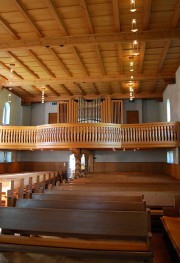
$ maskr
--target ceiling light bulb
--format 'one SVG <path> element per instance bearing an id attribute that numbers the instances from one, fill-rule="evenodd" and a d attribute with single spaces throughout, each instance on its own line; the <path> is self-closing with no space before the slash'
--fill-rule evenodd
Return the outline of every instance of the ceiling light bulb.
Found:
<path id="1" fill-rule="evenodd" d="M 134 71 L 133 64 L 133 62 L 130 62 L 130 70 L 131 72 Z"/>
<path id="2" fill-rule="evenodd" d="M 130 3 L 131 1 L 131 6 L 130 10 L 132 13 L 136 11 L 137 9 L 135 7 L 135 0 L 131 0 Z"/>
<path id="3" fill-rule="evenodd" d="M 132 27 L 131 31 L 133 32 L 137 32 L 138 30 L 136 26 L 136 19 L 132 19 Z"/>
<path id="4" fill-rule="evenodd" d="M 135 40 L 133 42 L 133 55 L 136 56 L 140 54 L 138 48 L 138 42 L 139 41 Z"/>

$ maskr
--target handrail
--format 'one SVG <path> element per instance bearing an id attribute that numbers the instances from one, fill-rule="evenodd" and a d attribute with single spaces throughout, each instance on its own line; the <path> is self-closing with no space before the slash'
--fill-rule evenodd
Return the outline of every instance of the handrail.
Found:
<path id="1" fill-rule="evenodd" d="M 130 148 L 139 147 L 143 148 L 152 147 L 178 147 L 180 144 L 180 122 L 174 122 L 168 123 L 162 122 L 158 122 L 156 123 L 130 124 L 123 124 L 123 125 L 107 123 L 76 123 L 50 124 L 35 126 L 0 126 L 0 149 L 28 149 L 26 150 L 35 149 L 52 149 L 75 148 Z"/>

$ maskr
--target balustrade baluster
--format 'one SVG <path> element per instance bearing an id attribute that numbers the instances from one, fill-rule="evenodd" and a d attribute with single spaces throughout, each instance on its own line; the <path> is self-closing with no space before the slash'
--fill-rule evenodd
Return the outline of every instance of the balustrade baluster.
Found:
<path id="1" fill-rule="evenodd" d="M 167 141 L 170 141 L 170 127 L 169 124 L 166 128 L 167 135 L 167 139 L 166 137 Z"/>

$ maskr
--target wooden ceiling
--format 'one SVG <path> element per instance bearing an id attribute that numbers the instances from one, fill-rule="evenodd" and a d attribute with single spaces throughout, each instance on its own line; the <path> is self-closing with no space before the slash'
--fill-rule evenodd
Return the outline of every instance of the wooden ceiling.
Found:
<path id="1" fill-rule="evenodd" d="M 0 0 L 0 85 L 4 88 L 9 89 L 15 94 L 22 98 L 23 104 L 41 101 L 42 88 L 45 88 L 45 101 L 56 101 L 68 98 L 103 96 L 107 95 L 121 99 L 129 98 L 129 83 L 132 75 L 135 98 L 148 99 L 162 99 L 162 94 L 167 85 L 175 82 L 175 73 L 180 64 L 180 0 L 136 0 L 136 13 L 130 12 L 130 0 Z M 139 56 L 133 56 L 132 45 L 134 37 L 139 41 Z M 135 34 L 131 32 L 133 18 L 136 18 L 138 30 Z M 134 62 L 134 71 L 130 72 L 130 61 Z"/>

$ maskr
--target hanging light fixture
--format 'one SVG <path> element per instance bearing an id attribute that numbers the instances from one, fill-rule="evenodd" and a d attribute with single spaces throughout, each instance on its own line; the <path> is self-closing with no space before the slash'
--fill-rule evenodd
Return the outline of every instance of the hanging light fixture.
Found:
<path id="1" fill-rule="evenodd" d="M 130 96 L 129 100 L 132 101 L 134 100 L 134 90 L 132 86 L 130 86 L 129 91 L 129 98 Z"/>
<path id="2" fill-rule="evenodd" d="M 136 18 L 132 19 L 132 27 L 131 31 L 134 33 L 138 31 L 138 29 L 136 23 L 136 19 L 134 19 Z"/>
<path id="3" fill-rule="evenodd" d="M 135 0 L 130 0 L 131 4 L 131 6 L 130 10 L 132 13 L 136 12 L 137 8 L 136 10 L 135 4 Z"/>
<path id="4" fill-rule="evenodd" d="M 132 60 L 130 63 L 130 71 L 133 72 L 134 70 L 134 64 Z"/>
<path id="5" fill-rule="evenodd" d="M 8 103 L 11 103 L 11 94 L 9 92 L 8 97 Z"/>
<path id="6" fill-rule="evenodd" d="M 45 97 L 45 88 L 43 86 L 42 90 L 41 103 L 44 103 Z"/>
<path id="7" fill-rule="evenodd" d="M 133 42 L 133 54 L 134 56 L 138 56 L 139 54 L 138 42 L 139 41 L 135 40 Z"/>

